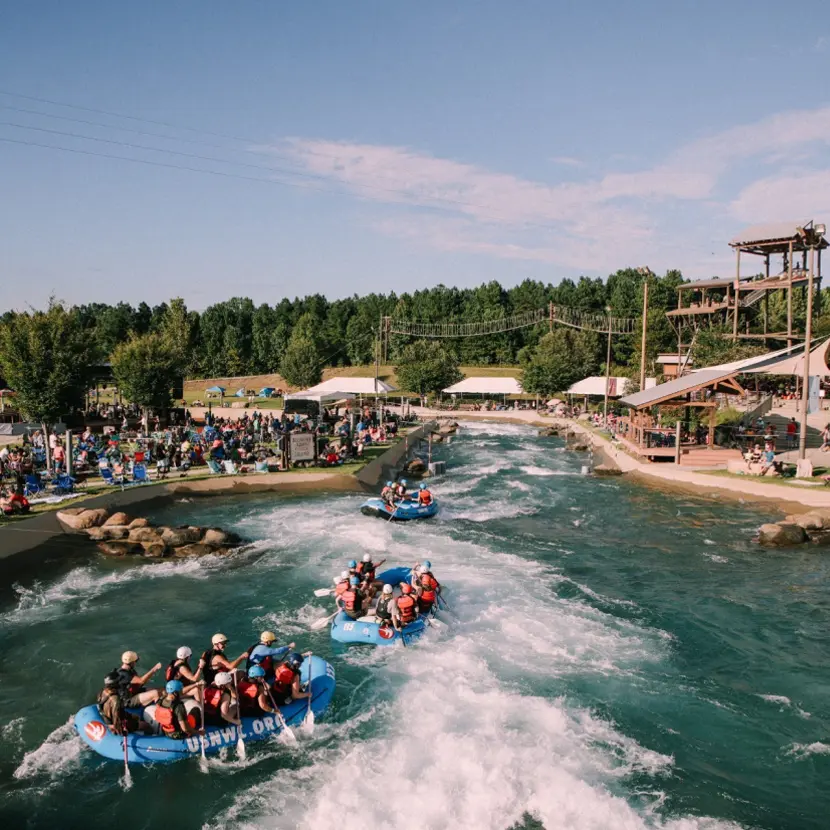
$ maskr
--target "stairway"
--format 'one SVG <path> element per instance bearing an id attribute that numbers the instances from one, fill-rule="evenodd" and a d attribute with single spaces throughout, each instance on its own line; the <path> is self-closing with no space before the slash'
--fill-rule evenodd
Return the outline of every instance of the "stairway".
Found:
<path id="1" fill-rule="evenodd" d="M 770 412 L 763 418 L 768 425 L 774 425 L 777 437 L 776 444 L 776 449 L 779 453 L 784 452 L 788 449 L 786 434 L 787 426 L 790 420 L 789 417 L 774 412 Z M 815 427 L 808 424 L 806 445 L 807 449 L 816 449 L 820 447 L 822 443 L 821 434 L 820 430 Z M 798 423 L 800 432 L 800 418 L 796 415 L 796 420 Z M 796 443 L 796 450 L 798 446 Z"/>

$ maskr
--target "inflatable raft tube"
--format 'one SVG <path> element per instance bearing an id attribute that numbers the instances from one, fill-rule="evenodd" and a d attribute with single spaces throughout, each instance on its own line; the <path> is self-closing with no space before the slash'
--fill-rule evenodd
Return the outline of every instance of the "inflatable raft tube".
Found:
<path id="1" fill-rule="evenodd" d="M 368 644 L 382 646 L 398 644 L 402 634 L 406 644 L 421 636 L 428 626 L 427 618 L 421 616 L 398 632 L 390 627 L 383 628 L 371 617 L 365 617 L 354 621 L 344 612 L 340 612 L 334 619 L 331 625 L 331 637 L 337 642 L 348 644 Z M 396 588 L 403 582 L 409 582 L 412 570 L 408 567 L 395 567 L 377 574 L 376 581 L 385 584 L 390 584 Z"/>
<path id="2" fill-rule="evenodd" d="M 361 512 L 365 515 L 377 517 L 389 521 L 406 521 L 429 518 L 435 516 L 439 509 L 438 503 L 435 499 L 429 506 L 419 506 L 417 501 L 406 500 L 395 508 L 387 504 L 381 498 L 373 497 L 364 502 L 360 507 Z"/>
<path id="3" fill-rule="evenodd" d="M 158 735 L 146 735 L 132 733 L 127 736 L 127 759 L 129 763 L 142 764 L 178 761 L 201 754 L 201 736 L 196 735 L 182 740 L 177 740 Z M 105 726 L 98 705 L 90 705 L 83 708 L 75 715 L 74 726 L 79 735 L 91 749 L 107 759 L 124 762 L 123 736 L 114 734 Z M 321 658 L 313 655 L 304 660 L 301 670 L 301 682 L 306 683 L 311 676 L 312 698 L 311 707 L 316 717 L 322 715 L 329 706 L 335 687 L 335 676 L 333 667 Z M 281 726 L 273 714 L 263 714 L 258 716 L 242 718 L 242 735 L 246 743 L 264 740 L 280 732 Z M 228 724 L 222 727 L 208 726 L 204 738 L 206 754 L 215 754 L 224 747 L 237 745 L 237 726 Z M 279 708 L 288 725 L 299 725 L 305 716 L 308 706 L 308 699 L 301 699 Z M 142 710 L 130 710 L 137 714 Z"/>

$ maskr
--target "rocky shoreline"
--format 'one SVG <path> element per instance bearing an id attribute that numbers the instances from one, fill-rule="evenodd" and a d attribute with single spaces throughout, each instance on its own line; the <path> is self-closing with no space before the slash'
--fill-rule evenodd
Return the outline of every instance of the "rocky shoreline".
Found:
<path id="1" fill-rule="evenodd" d="M 225 555 L 242 543 L 241 538 L 233 533 L 217 528 L 153 526 L 146 518 L 133 518 L 122 512 L 111 513 L 103 508 L 87 508 L 79 507 L 57 511 L 56 517 L 65 532 L 84 535 L 97 544 L 97 548 L 105 555 L 114 557 L 141 556 L 155 559 L 173 556 L 183 558 L 204 556 L 209 554 Z"/>

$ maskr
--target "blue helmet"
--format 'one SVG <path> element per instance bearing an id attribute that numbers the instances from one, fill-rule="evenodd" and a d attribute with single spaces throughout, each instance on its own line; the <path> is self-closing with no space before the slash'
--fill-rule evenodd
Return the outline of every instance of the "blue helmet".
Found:
<path id="1" fill-rule="evenodd" d="M 393 486 L 393 482 L 391 480 L 386 482 L 386 487 L 391 487 Z"/>
<path id="2" fill-rule="evenodd" d="M 419 489 L 422 490 L 426 490 L 427 488 L 427 487 L 426 483 L 422 482 L 419 485 Z"/>
<path id="3" fill-rule="evenodd" d="M 253 679 L 265 677 L 266 673 L 264 668 L 259 665 L 254 665 L 248 672 L 248 677 Z"/>
<path id="4" fill-rule="evenodd" d="M 359 585 L 360 579 L 356 576 L 352 576 L 350 579 L 350 584 L 353 586 Z"/>
<path id="5" fill-rule="evenodd" d="M 290 666 L 294 668 L 298 668 L 302 665 L 303 661 L 303 656 L 297 652 L 293 652 L 287 655 L 286 661 Z"/>
<path id="6" fill-rule="evenodd" d="M 431 562 L 428 560 L 424 560 L 422 564 L 427 570 L 431 570 Z"/>
<path id="7" fill-rule="evenodd" d="M 181 681 L 177 680 L 171 680 L 166 683 L 165 690 L 167 694 L 175 694 L 183 692 L 183 685 Z"/>
<path id="8" fill-rule="evenodd" d="M 400 479 L 400 481 L 399 483 L 403 486 L 407 486 L 407 480 L 405 479 Z"/>
<path id="9" fill-rule="evenodd" d="M 357 563 L 356 560 L 350 560 L 348 564 L 348 567 L 351 568 L 355 568 L 357 567 Z"/>

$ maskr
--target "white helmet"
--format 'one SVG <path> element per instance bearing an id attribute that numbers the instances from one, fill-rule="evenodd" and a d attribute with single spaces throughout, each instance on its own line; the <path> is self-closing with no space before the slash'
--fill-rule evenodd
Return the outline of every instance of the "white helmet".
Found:
<path id="1" fill-rule="evenodd" d="M 371 561 L 371 556 L 369 553 L 365 553 L 362 558 L 363 562 L 367 563 Z"/>
<path id="2" fill-rule="evenodd" d="M 341 581 L 343 577 L 338 576 L 334 576 L 332 581 L 334 585 L 338 585 Z"/>
<path id="3" fill-rule="evenodd" d="M 422 564 L 418 567 L 417 571 L 419 574 L 423 574 L 428 573 L 428 568 L 424 565 Z"/>
<path id="4" fill-rule="evenodd" d="M 343 570 L 340 574 L 340 579 L 348 579 L 350 575 L 349 571 L 347 570 Z"/>
<path id="5" fill-rule="evenodd" d="M 385 594 L 390 594 L 390 596 L 393 592 L 393 588 L 392 585 L 388 584 L 383 585 L 382 593 Z"/>
<path id="6" fill-rule="evenodd" d="M 192 651 L 188 646 L 182 646 L 177 650 L 176 655 L 177 659 L 185 660 L 191 657 Z"/>
<path id="7" fill-rule="evenodd" d="M 218 672 L 215 676 L 214 681 L 215 686 L 223 686 L 232 683 L 232 675 L 228 672 Z"/>

